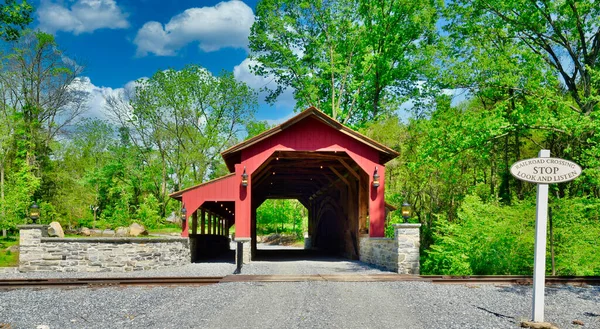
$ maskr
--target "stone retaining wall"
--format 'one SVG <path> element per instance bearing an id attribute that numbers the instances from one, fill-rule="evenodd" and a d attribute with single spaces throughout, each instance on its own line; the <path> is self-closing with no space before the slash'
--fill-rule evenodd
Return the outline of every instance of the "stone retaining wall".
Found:
<path id="1" fill-rule="evenodd" d="M 367 235 L 360 236 L 360 261 L 378 266 L 387 270 L 397 272 L 398 268 L 398 256 L 396 244 L 393 239 L 385 238 L 371 238 Z"/>
<path id="2" fill-rule="evenodd" d="M 190 250 L 187 238 L 47 238 L 42 238 L 43 225 L 24 225 L 20 227 L 20 241 L 19 272 L 57 271 L 62 272 L 119 272 L 147 270 L 170 266 L 178 266 L 190 263 Z"/>
<path id="3" fill-rule="evenodd" d="M 395 224 L 395 238 L 370 238 L 368 235 L 360 236 L 360 260 L 366 263 L 372 264 L 400 274 L 420 274 L 420 228 L 421 224 Z"/>

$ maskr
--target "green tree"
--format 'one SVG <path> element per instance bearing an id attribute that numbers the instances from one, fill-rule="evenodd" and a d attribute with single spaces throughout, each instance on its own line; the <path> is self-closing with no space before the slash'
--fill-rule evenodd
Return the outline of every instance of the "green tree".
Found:
<path id="1" fill-rule="evenodd" d="M 307 222 L 307 213 L 305 208 L 299 201 L 286 199 L 278 200 L 266 200 L 257 210 L 257 233 L 261 235 L 266 235 L 274 233 L 281 234 L 292 234 L 299 238 L 301 238 Z"/>
<path id="2" fill-rule="evenodd" d="M 68 227 L 78 226 L 80 219 L 91 220 L 93 213 L 89 207 L 99 206 L 99 215 L 108 200 L 104 199 L 100 192 L 104 169 L 109 164 L 116 158 L 115 150 L 117 142 L 113 126 L 106 122 L 96 119 L 85 119 L 74 127 L 68 139 L 63 140 L 56 148 L 54 152 L 55 160 L 55 166 L 50 174 L 56 186 L 53 194 L 49 196 L 49 201 L 53 204 L 62 224 L 67 224 Z"/>
<path id="3" fill-rule="evenodd" d="M 37 198 L 40 199 L 52 193 L 53 183 L 45 175 L 51 171 L 52 162 L 50 158 L 54 142 L 59 135 L 64 132 L 64 128 L 73 123 L 86 108 L 87 93 L 77 88 L 77 77 L 83 68 L 73 61 L 68 59 L 58 46 L 53 36 L 42 32 L 26 31 L 19 39 L 9 43 L 10 51 L 2 59 L 3 72 L 0 76 L 1 87 L 5 90 L 4 95 L 5 108 L 12 110 L 16 129 L 15 133 L 19 140 L 17 149 L 16 156 L 25 159 L 27 164 L 42 181 L 42 189 L 36 192 Z"/>
<path id="4" fill-rule="evenodd" d="M 72 86 L 81 67 L 64 56 L 52 36 L 41 32 L 26 31 L 19 37 L 6 43 L 6 51 L 1 58 L 2 71 L 0 75 L 0 94 L 2 98 L 0 109 L 0 131 L 4 134 L 0 140 L 0 192 L 2 221 L 10 224 L 1 224 L 2 228 L 14 227 L 14 223 L 21 221 L 29 203 L 34 200 L 43 205 L 50 199 L 56 185 L 51 177 L 53 168 L 52 152 L 56 145 L 57 136 L 85 109 L 85 94 Z M 10 1 L 7 6 L 15 3 Z"/>
<path id="5" fill-rule="evenodd" d="M 577 183 L 561 186 L 561 195 L 568 189 L 577 193 L 600 195 L 597 188 L 600 177 L 597 168 L 598 140 L 598 105 L 600 90 L 597 77 L 600 48 L 600 24 L 597 19 L 600 13 L 598 6 L 592 1 L 536 2 L 522 1 L 505 1 L 501 3 L 493 3 L 486 1 L 460 1 L 449 2 L 445 15 L 449 23 L 444 28 L 449 34 L 451 49 L 444 66 L 445 77 L 452 77 L 449 86 L 468 88 L 477 100 L 471 107 L 479 107 L 481 113 L 494 118 L 496 135 L 480 140 L 479 145 L 485 143 L 494 145 L 497 150 L 487 153 L 502 161 L 500 191 L 504 200 L 508 203 L 514 191 L 522 199 L 522 183 L 512 180 L 508 172 L 510 163 L 525 156 L 535 156 L 535 153 L 522 152 L 526 143 L 532 142 L 538 148 L 548 148 L 556 156 L 575 160 L 586 168 L 582 178 Z"/>
<path id="6" fill-rule="evenodd" d="M 267 121 L 250 121 L 246 123 L 245 129 L 247 134 L 246 139 L 248 139 L 260 134 L 261 133 L 271 128 Z"/>
<path id="7" fill-rule="evenodd" d="M 263 76 L 273 76 L 278 87 L 272 91 L 267 99 L 272 101 L 288 87 L 293 88 L 298 109 L 313 105 L 318 107 L 336 119 L 346 124 L 361 124 L 391 110 L 404 101 L 406 97 L 418 91 L 417 82 L 423 80 L 430 62 L 430 45 L 434 39 L 437 14 L 433 1 L 354 1 L 348 0 L 330 1 L 276 0 L 263 0 L 257 5 L 256 18 L 249 39 L 252 57 L 259 63 L 252 68 L 256 74 Z"/>
<path id="8" fill-rule="evenodd" d="M 221 151 L 235 143 L 245 124 L 252 121 L 257 104 L 256 93 L 244 83 L 236 81 L 231 73 L 224 72 L 219 76 L 214 76 L 204 68 L 196 65 L 190 65 L 179 71 L 170 69 L 158 72 L 148 79 L 138 81 L 134 92 L 129 95 L 123 95 L 109 99 L 108 104 L 119 125 L 128 129 L 127 139 L 131 142 L 137 157 L 143 159 L 147 172 L 152 172 L 153 177 L 145 181 L 151 182 L 149 189 L 161 206 L 160 215 L 164 216 L 170 199 L 168 195 L 170 191 L 202 182 L 217 172 L 221 173 L 223 169 L 219 155 Z"/>

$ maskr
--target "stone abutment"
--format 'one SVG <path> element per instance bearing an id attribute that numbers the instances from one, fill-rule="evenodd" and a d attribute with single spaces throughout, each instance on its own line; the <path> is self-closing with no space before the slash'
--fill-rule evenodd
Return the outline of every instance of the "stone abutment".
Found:
<path id="1" fill-rule="evenodd" d="M 41 272 L 45 271 L 68 272 L 122 272 L 148 270 L 171 266 L 179 266 L 190 263 L 190 250 L 187 238 L 52 238 L 42 237 L 42 232 L 46 229 L 46 225 L 21 225 L 20 230 L 19 272 Z"/>
<path id="2" fill-rule="evenodd" d="M 395 237 L 393 239 L 389 238 L 372 238 L 367 235 L 360 236 L 360 260 L 367 263 L 401 274 L 409 274 L 416 275 L 420 274 L 420 230 L 421 224 L 394 224 Z"/>

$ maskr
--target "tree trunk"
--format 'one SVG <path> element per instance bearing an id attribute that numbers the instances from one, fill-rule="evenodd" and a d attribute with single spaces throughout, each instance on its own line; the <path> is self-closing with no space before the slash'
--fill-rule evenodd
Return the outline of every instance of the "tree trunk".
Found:
<path id="1" fill-rule="evenodd" d="M 0 217 L 1 215 L 0 221 L 5 221 L 6 220 L 5 215 L 5 204 L 4 183 L 4 174 L 5 176 L 4 164 L 0 164 L 0 204 L 1 210 Z M 7 232 L 6 227 L 2 227 L 2 234 L 3 238 L 7 238 Z"/>
<path id="2" fill-rule="evenodd" d="M 519 161 L 521 157 L 520 152 L 520 133 L 518 127 L 515 131 L 515 143 L 514 147 L 515 155 L 515 160 Z M 523 186 L 522 181 L 520 180 L 515 180 L 515 185 L 517 196 L 519 200 L 523 200 L 524 199 L 523 190 L 522 192 Z"/>
<path id="3" fill-rule="evenodd" d="M 510 143 L 509 135 L 506 135 L 505 139 L 504 152 L 504 160 L 503 158 L 504 166 L 504 170 L 502 174 L 502 182 L 500 191 L 500 196 L 504 203 L 510 205 L 511 203 L 510 183 L 510 179 L 511 175 L 510 176 L 509 153 L 509 141 Z"/>

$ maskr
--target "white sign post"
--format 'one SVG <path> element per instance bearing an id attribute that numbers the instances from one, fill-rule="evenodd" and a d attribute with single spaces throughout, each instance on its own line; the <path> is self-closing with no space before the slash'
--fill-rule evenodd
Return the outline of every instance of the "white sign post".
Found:
<path id="1" fill-rule="evenodd" d="M 543 322 L 544 316 L 544 299 L 545 277 L 548 204 L 548 184 L 564 182 L 572 180 L 581 174 L 581 167 L 575 163 L 570 161 L 556 158 L 550 158 L 550 150 L 540 150 L 537 158 L 522 160 L 517 162 L 511 166 L 510 171 L 515 178 L 537 184 L 535 252 L 534 257 L 533 296 L 533 308 L 532 313 L 534 322 Z"/>
<path id="2" fill-rule="evenodd" d="M 548 207 L 548 184 L 537 184 L 536 209 L 536 227 L 535 240 L 534 263 L 533 290 L 533 322 L 544 322 L 544 306 L 545 276 L 546 254 L 547 223 Z M 550 158 L 550 150 L 541 150 L 538 155 L 539 158 Z"/>

